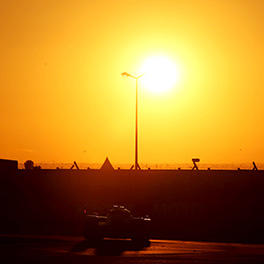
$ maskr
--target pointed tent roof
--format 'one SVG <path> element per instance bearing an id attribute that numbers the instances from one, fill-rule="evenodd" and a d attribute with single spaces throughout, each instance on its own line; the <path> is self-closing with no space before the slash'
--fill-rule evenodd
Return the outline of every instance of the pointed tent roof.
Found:
<path id="1" fill-rule="evenodd" d="M 100 169 L 103 170 L 108 170 L 109 171 L 110 170 L 114 170 L 114 168 L 110 162 L 108 158 L 107 156 L 103 164 Z"/>

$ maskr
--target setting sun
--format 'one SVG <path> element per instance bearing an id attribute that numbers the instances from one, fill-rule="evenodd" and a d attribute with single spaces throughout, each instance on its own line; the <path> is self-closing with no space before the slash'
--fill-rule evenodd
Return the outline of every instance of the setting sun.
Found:
<path id="1" fill-rule="evenodd" d="M 161 93 L 167 91 L 173 87 L 179 80 L 180 76 L 180 72 L 179 69 L 175 63 L 167 57 L 165 56 L 154 56 L 147 58 L 143 63 L 141 70 L 144 74 L 144 75 L 142 79 L 142 85 L 152 92 L 159 93 Z"/>

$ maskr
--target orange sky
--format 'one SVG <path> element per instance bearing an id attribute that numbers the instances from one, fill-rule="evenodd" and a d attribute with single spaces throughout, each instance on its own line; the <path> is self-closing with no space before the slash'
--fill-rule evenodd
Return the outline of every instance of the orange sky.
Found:
<path id="1" fill-rule="evenodd" d="M 113 163 L 133 163 L 134 157 L 135 81 L 120 77 L 121 72 L 137 73 L 146 57 L 164 54 L 180 66 L 182 79 L 171 90 L 159 95 L 152 93 L 141 87 L 139 94 L 139 161 L 146 163 L 159 163 L 188 162 L 194 157 L 199 157 L 205 163 L 258 162 L 264 162 L 264 126 L 263 119 L 264 77 L 263 73 L 264 59 L 264 2 L 260 0 L 177 0 L 110 0 L 101 1 L 67 0 L 40 0 L 6 1 L 2 0 L 0 11 L 0 43 L 1 61 L 0 65 L 1 105 L 0 142 L 1 158 L 18 159 L 21 163 L 30 158 L 37 162 L 70 162 L 74 160 L 81 162 L 102 162 L 107 155 Z"/>

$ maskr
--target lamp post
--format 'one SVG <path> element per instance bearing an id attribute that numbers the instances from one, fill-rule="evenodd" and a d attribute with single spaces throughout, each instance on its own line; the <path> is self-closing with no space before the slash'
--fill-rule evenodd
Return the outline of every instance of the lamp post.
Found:
<path id="1" fill-rule="evenodd" d="M 134 76 L 126 72 L 123 72 L 121 75 L 123 76 L 130 77 L 136 80 L 136 108 L 135 125 L 135 162 L 134 166 L 135 170 L 141 169 L 138 163 L 138 79 L 142 77 L 145 74 L 142 74 L 138 76 Z"/>

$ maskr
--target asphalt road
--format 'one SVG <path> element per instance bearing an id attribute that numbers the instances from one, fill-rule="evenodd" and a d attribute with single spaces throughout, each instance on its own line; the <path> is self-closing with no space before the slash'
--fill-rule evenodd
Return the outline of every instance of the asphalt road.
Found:
<path id="1" fill-rule="evenodd" d="M 221 243 L 194 242 L 162 240 L 151 240 L 150 243 L 143 245 L 137 245 L 129 240 L 114 240 L 106 239 L 99 244 L 89 243 L 81 237 L 47 236 L 0 235 L 0 263 L 44 263 L 48 264 L 59 263 L 72 263 L 76 264 L 83 263 L 165 263 L 179 263 L 183 264 L 188 263 L 246 263 L 250 264 L 259 263 L 264 263 L 264 245 L 257 245 Z"/>

